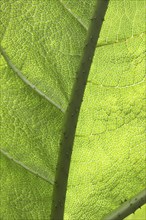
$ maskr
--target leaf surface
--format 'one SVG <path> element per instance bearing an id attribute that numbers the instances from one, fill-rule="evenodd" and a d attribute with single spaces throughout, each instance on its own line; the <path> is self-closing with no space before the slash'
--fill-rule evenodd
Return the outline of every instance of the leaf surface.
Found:
<path id="1" fill-rule="evenodd" d="M 145 137 L 145 103 L 144 99 L 145 87 L 145 71 L 144 67 L 145 39 L 144 30 L 142 26 L 144 19 L 140 22 L 135 18 L 144 5 L 144 1 L 111 1 L 101 32 L 101 37 L 97 46 L 90 72 L 78 123 L 71 164 L 66 203 L 66 210 L 68 210 L 68 219 L 100 219 L 107 214 L 113 209 L 117 208 L 125 199 L 128 200 L 145 187 L 145 170 L 144 166 L 145 154 L 145 149 L 144 145 Z M 137 23 L 139 22 L 139 28 Z"/>
<path id="2" fill-rule="evenodd" d="M 59 143 L 64 119 L 76 73 L 81 59 L 90 21 L 94 10 L 95 0 L 82 2 L 75 1 L 59 1 L 55 0 L 47 1 L 2 1 L 1 7 L 2 11 L 1 19 L 2 23 L 0 37 L 2 48 L 1 64 L 2 80 L 2 121 L 3 125 L 2 132 L 1 162 L 2 166 L 2 198 L 3 202 L 1 214 L 1 219 L 32 219 L 37 220 L 49 219 L 52 199 L 52 193 L 59 147 Z M 145 138 L 144 133 L 145 128 L 144 123 L 145 112 L 144 105 L 145 78 L 144 67 L 145 38 L 144 27 L 144 0 L 132 0 L 118 1 L 111 0 L 107 12 L 95 53 L 90 72 L 79 117 L 70 168 L 64 219 L 68 220 L 87 219 L 100 219 L 121 205 L 122 201 L 128 200 L 144 188 L 145 171 L 144 162 L 145 158 L 144 143 Z"/>

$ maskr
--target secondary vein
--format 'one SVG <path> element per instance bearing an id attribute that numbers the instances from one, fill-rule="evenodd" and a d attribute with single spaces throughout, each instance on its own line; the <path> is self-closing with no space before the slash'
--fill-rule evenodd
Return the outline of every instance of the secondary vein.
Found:
<path id="1" fill-rule="evenodd" d="M 65 4 L 62 4 L 64 3 L 60 0 L 59 1 L 64 8 L 74 17 L 83 28 L 87 31 L 88 30 L 87 26 L 85 26 L 81 20 L 69 9 L 68 8 Z"/>
<path id="2" fill-rule="evenodd" d="M 129 215 L 133 213 L 139 208 L 146 203 L 146 189 L 145 189 L 142 191 L 133 198 L 130 200 L 126 202 L 116 210 L 112 213 L 104 218 L 103 220 L 122 220 Z"/>
<path id="3" fill-rule="evenodd" d="M 54 106 L 62 112 L 65 113 L 65 111 L 61 106 L 56 103 L 51 99 L 44 93 L 40 90 L 25 77 L 22 73 L 11 61 L 9 57 L 3 48 L 0 45 L 0 50 L 2 55 L 10 68 L 18 75 L 21 80 L 31 88 L 37 93 L 48 101 Z"/>
<path id="4" fill-rule="evenodd" d="M 15 159 L 10 155 L 6 152 L 4 150 L 0 149 L 0 152 L 7 158 L 23 168 L 29 172 L 39 177 L 43 180 L 47 182 L 52 185 L 54 184 L 54 181 L 52 180 L 50 180 L 44 176 L 41 175 L 37 172 L 33 170 L 21 162 Z"/>
<path id="5" fill-rule="evenodd" d="M 144 35 L 145 33 L 146 35 L 146 32 L 142 32 L 144 33 L 134 35 L 130 37 L 126 38 L 122 38 L 115 41 L 108 41 L 110 42 L 106 41 L 108 42 L 103 42 L 99 43 L 96 47 L 97 48 L 105 46 L 108 46 L 120 43 L 126 42 L 131 39 L 138 37 L 143 37 Z"/>

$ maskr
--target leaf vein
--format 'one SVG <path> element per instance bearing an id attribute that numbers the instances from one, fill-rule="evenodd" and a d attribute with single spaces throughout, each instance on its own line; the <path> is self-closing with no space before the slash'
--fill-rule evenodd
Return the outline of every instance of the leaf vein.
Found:
<path id="1" fill-rule="evenodd" d="M 9 67 L 18 75 L 21 80 L 37 93 L 42 97 L 46 99 L 48 101 L 54 106 L 62 112 L 65 113 L 65 111 L 61 106 L 56 103 L 51 99 L 44 93 L 40 90 L 26 78 L 25 77 L 19 69 L 13 64 L 3 48 L 1 46 L 0 48 L 1 54 L 2 54 Z"/>
<path id="2" fill-rule="evenodd" d="M 126 42 L 126 41 L 136 37 L 143 37 L 144 34 L 146 34 L 146 32 L 143 32 L 143 33 L 131 36 L 132 37 L 125 38 L 121 38 L 121 39 L 116 41 L 102 42 L 98 44 L 97 44 L 96 48 L 106 46 L 113 45 L 114 44 Z"/>
<path id="3" fill-rule="evenodd" d="M 59 0 L 59 1 L 64 8 L 73 16 L 71 17 L 74 17 L 83 28 L 87 31 L 88 30 L 87 26 L 84 25 L 86 24 L 82 24 L 84 23 L 80 20 L 82 19 L 79 19 L 67 6 L 61 1 L 63 0 Z"/>
<path id="4" fill-rule="evenodd" d="M 0 152 L 7 158 L 12 161 L 26 170 L 30 173 L 39 177 L 43 180 L 47 182 L 52 185 L 54 185 L 54 181 L 52 180 L 50 180 L 44 176 L 41 175 L 37 172 L 27 166 L 21 162 L 15 159 L 5 151 L 1 149 L 0 148 Z"/>

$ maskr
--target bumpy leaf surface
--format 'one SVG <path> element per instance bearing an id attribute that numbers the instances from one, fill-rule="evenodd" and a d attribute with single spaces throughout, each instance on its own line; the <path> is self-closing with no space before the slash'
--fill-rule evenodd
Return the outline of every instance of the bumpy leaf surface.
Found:
<path id="1" fill-rule="evenodd" d="M 40 220 L 49 219 L 51 209 L 52 193 L 59 147 L 59 142 L 62 131 L 62 126 L 66 109 L 70 99 L 71 90 L 76 76 L 76 72 L 80 63 L 91 17 L 93 13 L 96 0 L 85 1 L 55 0 L 9 1 L 1 0 L 1 26 L 0 39 L 2 47 L 1 65 L 2 81 L 1 85 L 2 91 L 2 128 L 1 165 L 2 169 L 1 176 L 2 193 L 1 219 L 6 220 L 15 219 Z M 145 89 L 144 82 L 145 77 L 144 68 L 144 54 L 145 50 L 144 41 L 145 37 L 144 16 L 145 0 L 111 0 L 105 18 L 93 60 L 79 117 L 71 162 L 64 218 L 66 220 L 95 219 L 101 219 L 107 214 L 121 205 L 123 201 L 131 198 L 145 187 L 145 168 L 144 163 L 145 155 L 144 142 L 145 138 L 144 133 L 145 128 L 144 121 L 144 93 Z"/>

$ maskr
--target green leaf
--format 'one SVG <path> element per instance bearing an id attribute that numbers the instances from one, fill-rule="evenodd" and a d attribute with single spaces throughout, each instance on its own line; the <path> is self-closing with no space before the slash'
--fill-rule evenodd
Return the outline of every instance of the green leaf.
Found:
<path id="1" fill-rule="evenodd" d="M 64 135 L 65 123 L 68 114 L 69 104 L 72 100 L 72 92 L 77 82 L 76 78 L 83 58 L 85 56 L 87 39 L 97 41 L 97 36 L 89 36 L 91 27 L 94 21 L 93 14 L 95 10 L 96 1 L 102 5 L 101 0 L 81 1 L 56 0 L 32 1 L 12 0 L 8 1 L 2 0 L 1 7 L 1 29 L 0 36 L 2 57 L 0 68 L 2 77 L 1 88 L 2 92 L 1 99 L 2 106 L 1 113 L 2 117 L 1 152 L 1 184 L 2 188 L 1 195 L 2 200 L 1 211 L 1 219 L 6 220 L 39 220 L 50 219 L 53 191 L 56 172 L 56 167 L 60 169 L 62 164 L 57 165 L 57 161 L 60 155 L 60 140 Z M 145 0 L 110 0 L 94 55 L 90 71 L 78 120 L 75 138 L 72 134 L 71 138 L 74 142 L 66 194 L 64 220 L 101 219 L 123 204 L 125 200 L 129 200 L 145 188 L 145 149 L 144 145 L 145 137 L 145 105 L 144 98 L 145 86 L 144 82 L 145 78 L 144 58 L 145 46 L 145 34 L 144 17 Z M 86 68 L 86 61 L 81 69 Z M 73 126 L 68 120 L 69 128 Z M 70 110 L 75 109 L 71 104 Z M 74 99 L 78 100 L 78 94 Z"/>

